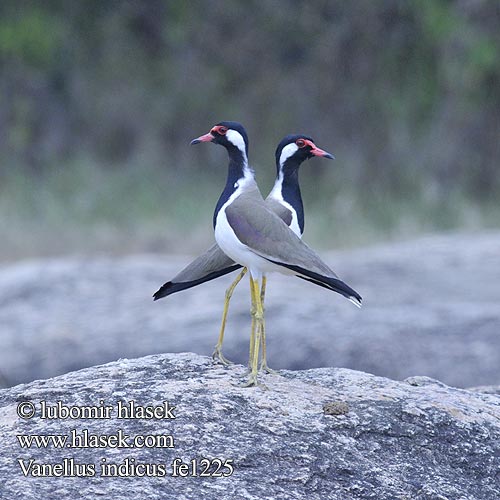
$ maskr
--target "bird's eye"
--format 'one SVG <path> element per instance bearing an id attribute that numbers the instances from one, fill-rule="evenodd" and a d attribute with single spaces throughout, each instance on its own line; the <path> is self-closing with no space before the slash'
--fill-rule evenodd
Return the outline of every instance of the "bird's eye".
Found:
<path id="1" fill-rule="evenodd" d="M 228 129 L 227 127 L 221 126 L 217 130 L 219 134 L 224 135 L 227 133 Z"/>
<path id="2" fill-rule="evenodd" d="M 306 147 L 305 146 L 306 144 L 304 140 L 300 139 L 299 139 L 296 141 L 296 145 L 300 148 Z"/>

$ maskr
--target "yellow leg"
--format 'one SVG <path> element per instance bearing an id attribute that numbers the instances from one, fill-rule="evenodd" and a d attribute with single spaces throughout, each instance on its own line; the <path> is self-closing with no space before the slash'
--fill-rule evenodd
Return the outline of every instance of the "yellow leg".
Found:
<path id="1" fill-rule="evenodd" d="M 260 350 L 260 343 L 263 330 L 264 311 L 263 310 L 259 288 L 258 280 L 254 280 L 250 275 L 250 283 L 252 306 L 252 317 L 255 328 L 253 347 L 251 345 L 251 357 L 249 361 L 251 368 L 250 376 L 244 387 L 248 387 L 258 385 L 257 374 L 258 376 L 258 362 Z"/>
<path id="2" fill-rule="evenodd" d="M 267 280 L 265 275 L 264 277 L 263 275 L 262 279 L 260 295 L 262 306 L 264 309 L 264 300 L 265 296 Z"/>
<path id="3" fill-rule="evenodd" d="M 265 329 L 265 320 L 263 317 L 262 322 L 262 355 L 260 369 L 267 373 L 271 373 L 276 374 L 277 372 L 269 367 L 268 368 L 267 361 L 266 336 Z M 260 295 L 262 307 L 264 313 L 264 303 L 266 287 L 266 283 L 267 281 L 265 275 L 262 279 Z"/>
<path id="4" fill-rule="evenodd" d="M 252 369 L 252 362 L 254 354 L 255 334 L 256 327 L 255 316 L 256 310 L 255 301 L 253 297 L 253 290 L 252 285 L 250 282 L 251 302 L 251 331 L 250 335 L 249 354 L 249 359 L 247 369 L 248 367 L 248 374 L 250 374 Z"/>
<path id="5" fill-rule="evenodd" d="M 235 288 L 247 272 L 247 268 L 243 268 L 234 281 L 226 291 L 225 296 L 225 300 L 220 331 L 217 344 L 216 345 L 212 357 L 215 361 L 218 361 L 225 365 L 233 364 L 222 354 L 222 347 L 224 336 L 227 317 L 229 306 L 229 302 L 231 298 Z"/>
<path id="6" fill-rule="evenodd" d="M 252 304 L 251 315 L 252 316 L 251 323 L 251 332 L 250 337 L 249 356 L 248 367 L 249 373 L 251 370 L 251 364 L 254 354 L 255 332 L 255 328 L 256 326 L 254 316 L 254 307 Z"/>

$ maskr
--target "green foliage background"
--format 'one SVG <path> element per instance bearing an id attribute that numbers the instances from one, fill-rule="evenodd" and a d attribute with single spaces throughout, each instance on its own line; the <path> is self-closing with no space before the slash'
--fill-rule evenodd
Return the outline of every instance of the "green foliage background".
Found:
<path id="1" fill-rule="evenodd" d="M 211 243 L 211 213 L 225 179 L 225 155 L 213 146 L 190 148 L 188 142 L 222 119 L 242 121 L 250 135 L 251 159 L 265 195 L 274 177 L 274 148 L 284 134 L 305 132 L 338 157 L 334 164 L 318 159 L 303 166 L 302 175 L 307 216 L 307 240 L 326 246 L 343 246 L 443 229 L 499 227 L 500 179 L 500 3 L 496 0 L 345 1 L 251 0 L 172 1 L 64 0 L 28 1 L 5 0 L 0 3 L 0 232 L 2 240 L 0 258 L 82 251 L 196 251 Z"/>

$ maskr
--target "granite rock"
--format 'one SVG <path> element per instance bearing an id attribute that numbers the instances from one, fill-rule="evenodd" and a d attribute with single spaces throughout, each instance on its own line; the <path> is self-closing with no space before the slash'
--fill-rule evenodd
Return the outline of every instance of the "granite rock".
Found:
<path id="1" fill-rule="evenodd" d="M 427 377 L 416 377 L 400 382 L 347 369 L 323 368 L 261 376 L 268 390 L 234 386 L 245 374 L 242 366 L 223 368 L 205 357 L 189 353 L 156 355 L 130 360 L 125 359 L 0 391 L 0 497 L 11 500 L 124 498 L 145 499 L 258 499 L 287 500 L 294 499 L 331 500 L 368 499 L 433 500 L 490 500 L 500 497 L 499 465 L 500 437 L 500 396 L 454 388 Z M 77 438 L 61 447 L 21 447 L 18 436 L 43 435 L 82 436 L 85 429 L 88 436 L 113 436 L 121 429 L 130 443 L 133 436 L 160 435 L 172 437 L 171 447 L 99 448 L 68 447 Z M 59 402 L 69 413 L 73 407 L 111 406 L 109 418 L 78 419 L 42 418 L 41 402 L 51 409 Z M 117 419 L 118 403 L 127 408 L 131 401 L 143 408 L 150 406 L 164 409 L 163 418 Z M 197 467 L 196 476 L 173 477 L 173 463 L 177 457 L 185 464 L 190 475 L 194 459 Z M 229 474 L 229 463 L 235 470 L 226 477 L 200 477 L 204 458 L 211 467 L 206 473 L 215 473 L 220 458 L 223 472 Z M 90 477 L 67 477 L 77 474 L 77 464 L 95 465 L 95 474 Z M 63 474 L 59 477 L 32 477 L 44 470 L 39 464 L 62 464 L 45 472 Z M 34 404 L 35 416 L 24 420 L 16 414 L 30 409 L 18 406 L 26 402 Z M 101 468 L 103 463 L 114 468 Z M 27 469 L 25 478 L 21 464 Z"/>

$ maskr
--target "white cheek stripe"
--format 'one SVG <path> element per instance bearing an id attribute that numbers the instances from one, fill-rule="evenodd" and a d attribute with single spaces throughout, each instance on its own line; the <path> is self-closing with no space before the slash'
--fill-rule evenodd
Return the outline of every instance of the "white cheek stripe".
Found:
<path id="1" fill-rule="evenodd" d="M 290 143 L 283 148 L 279 159 L 280 167 L 284 167 L 283 166 L 286 160 L 292 156 L 299 149 L 298 146 L 294 143 Z"/>
<path id="2" fill-rule="evenodd" d="M 229 142 L 230 142 L 242 152 L 245 158 L 246 158 L 246 147 L 245 142 L 242 135 L 238 132 L 236 130 L 230 129 L 226 132 L 226 137 Z"/>

